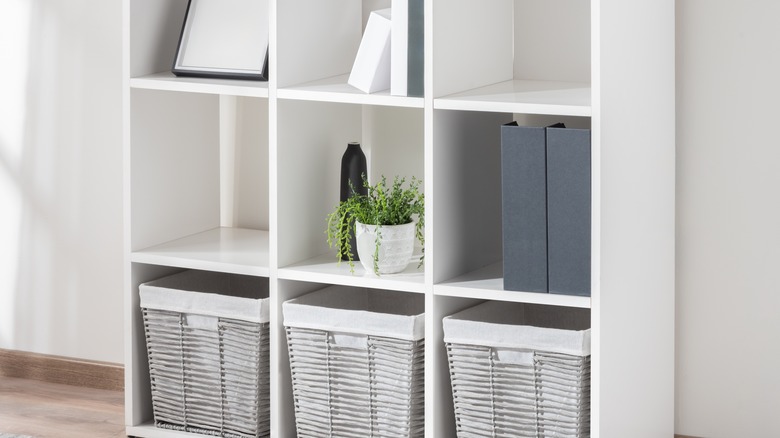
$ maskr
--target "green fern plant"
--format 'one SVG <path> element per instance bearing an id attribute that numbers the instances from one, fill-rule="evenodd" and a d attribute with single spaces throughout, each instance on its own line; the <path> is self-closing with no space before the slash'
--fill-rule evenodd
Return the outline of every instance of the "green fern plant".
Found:
<path id="1" fill-rule="evenodd" d="M 331 249 L 335 247 L 339 264 L 344 256 L 349 263 L 351 272 L 354 273 L 354 261 L 352 256 L 353 252 L 351 247 L 350 236 L 354 233 L 356 221 L 369 225 L 402 225 L 410 223 L 416 219 L 415 234 L 416 238 L 424 249 L 424 194 L 420 189 L 421 181 L 413 176 L 407 187 L 403 187 L 406 182 L 405 178 L 395 177 L 391 186 L 387 186 L 387 181 L 384 175 L 373 187 L 363 174 L 363 185 L 367 190 L 367 195 L 356 194 L 355 188 L 350 184 L 353 195 L 345 201 L 341 202 L 327 217 L 327 241 Z M 379 275 L 378 261 L 381 233 L 381 227 L 377 227 L 376 245 L 373 257 L 374 274 Z M 422 256 L 418 268 L 423 262 Z"/>

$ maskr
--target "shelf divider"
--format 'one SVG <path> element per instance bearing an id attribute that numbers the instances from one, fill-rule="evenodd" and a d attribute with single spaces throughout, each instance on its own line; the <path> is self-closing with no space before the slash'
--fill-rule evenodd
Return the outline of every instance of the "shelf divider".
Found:
<path id="1" fill-rule="evenodd" d="M 540 304 L 566 307 L 591 308 L 591 297 L 543 293 L 515 291 L 508 291 L 503 289 L 502 261 L 487 266 L 470 272 L 439 284 L 434 285 L 434 294 L 440 296 L 446 296 L 501 301 Z"/>
<path id="2" fill-rule="evenodd" d="M 413 260 L 403 272 L 396 274 L 388 274 L 376 276 L 372 273 L 367 273 L 359 261 L 355 262 L 354 275 L 350 271 L 349 265 L 345 260 L 338 264 L 335 255 L 328 253 L 279 269 L 278 274 L 278 279 L 324 283 L 357 287 L 363 287 L 419 293 L 425 293 L 424 275 L 423 268 L 417 269 L 418 262 Z"/>
<path id="3" fill-rule="evenodd" d="M 546 81 L 510 80 L 434 99 L 434 109 L 539 114 L 565 116 L 578 116 L 587 117 L 591 116 L 591 88 L 589 83 Z"/>
<path id="4" fill-rule="evenodd" d="M 213 435 L 208 435 L 197 433 L 158 428 L 152 423 L 145 423 L 138 426 L 127 426 L 126 433 L 130 436 L 142 438 L 213 438 Z"/>
<path id="5" fill-rule="evenodd" d="M 186 77 L 178 77 L 168 71 L 131 78 L 129 82 L 130 88 L 155 90 L 229 95 L 268 98 L 268 81 L 263 81 Z"/>
<path id="6" fill-rule="evenodd" d="M 269 238 L 268 231 L 237 228 L 218 227 L 213 229 L 133 252 L 130 257 L 132 262 L 230 273 L 265 277 L 269 276 Z"/>
<path id="7" fill-rule="evenodd" d="M 287 99 L 345 103 L 417 108 L 423 108 L 424 102 L 423 98 L 417 97 L 391 96 L 388 90 L 381 91 L 369 94 L 363 92 L 354 87 L 350 86 L 347 82 L 349 74 L 337 76 L 279 89 L 278 98 Z"/>

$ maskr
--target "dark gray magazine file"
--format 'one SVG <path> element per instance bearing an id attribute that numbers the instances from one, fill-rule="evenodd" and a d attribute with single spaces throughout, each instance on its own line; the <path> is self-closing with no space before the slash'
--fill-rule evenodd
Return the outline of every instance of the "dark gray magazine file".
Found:
<path id="1" fill-rule="evenodd" d="M 408 38 L 407 61 L 407 95 L 410 97 L 424 97 L 424 0 L 408 0 Z"/>
<path id="2" fill-rule="evenodd" d="M 569 129 L 547 128 L 547 182 L 548 284 L 550 293 L 590 296 L 591 266 L 591 131 L 584 129 Z"/>
<path id="3" fill-rule="evenodd" d="M 546 177 L 545 166 L 545 127 L 518 127 L 516 122 L 501 126 L 502 216 L 504 289 L 516 291 L 548 292 L 547 259 Z"/>

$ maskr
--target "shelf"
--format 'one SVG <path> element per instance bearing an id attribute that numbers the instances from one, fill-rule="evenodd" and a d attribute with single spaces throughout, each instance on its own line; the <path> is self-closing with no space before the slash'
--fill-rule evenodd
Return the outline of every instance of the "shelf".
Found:
<path id="1" fill-rule="evenodd" d="M 256 276 L 269 276 L 269 237 L 267 231 L 254 230 L 237 228 L 217 228 L 189 236 L 131 253 L 131 261 L 141 263 Z"/>
<path id="2" fill-rule="evenodd" d="M 503 289 L 502 261 L 479 269 L 434 286 L 434 295 L 491 300 L 540 304 L 567 307 L 591 308 L 591 297 L 576 296 L 530 292 L 508 291 Z"/>
<path id="3" fill-rule="evenodd" d="M 434 109 L 496 112 L 569 116 L 580 116 L 589 117 L 591 113 L 591 89 L 589 83 L 543 81 L 511 80 L 435 99 L 434 104 Z"/>
<path id="4" fill-rule="evenodd" d="M 279 89 L 277 93 L 280 99 L 304 100 L 343 103 L 392 106 L 415 108 L 423 108 L 424 104 L 423 98 L 417 97 L 391 96 L 388 90 L 367 94 L 348 84 L 349 74 L 345 74 L 286 88 Z"/>
<path id="5" fill-rule="evenodd" d="M 268 81 L 257 81 L 226 79 L 179 77 L 170 72 L 161 72 L 130 79 L 130 88 L 170 91 L 232 95 L 239 96 L 268 98 Z"/>
<path id="6" fill-rule="evenodd" d="M 367 273 L 359 261 L 355 263 L 354 276 L 350 271 L 348 262 L 337 263 L 335 255 L 330 253 L 319 256 L 279 269 L 278 274 L 279 279 L 324 283 L 357 287 L 363 287 L 420 293 L 425 293 L 424 278 L 424 271 L 416 269 L 418 264 L 414 259 L 403 272 L 396 274 L 388 274 L 377 277 L 372 273 Z"/>
<path id="7" fill-rule="evenodd" d="M 389 91 L 367 94 L 347 84 L 370 10 L 391 5 L 389 1 L 296 0 L 268 2 L 271 82 L 179 77 L 169 72 L 188 3 L 184 0 L 123 0 L 124 134 L 124 274 L 127 434 L 145 438 L 200 438 L 201 434 L 158 429 L 153 424 L 147 353 L 138 285 L 185 268 L 267 278 L 272 306 L 270 313 L 270 419 L 274 437 L 296 436 L 295 401 L 281 304 L 326 286 L 391 290 L 425 303 L 425 435 L 430 438 L 453 437 L 457 427 L 442 319 L 479 302 L 542 304 L 554 315 L 575 308 L 591 314 L 592 348 L 590 423 L 594 436 L 607 429 L 621 436 L 636 436 L 660 426 L 670 431 L 674 420 L 668 401 L 673 392 L 674 259 L 674 134 L 674 2 L 645 2 L 639 7 L 595 0 L 425 1 L 424 28 L 425 97 L 390 96 Z M 503 290 L 502 254 L 501 155 L 501 126 L 511 121 L 538 127 L 560 121 L 570 127 L 591 129 L 592 276 L 598 284 L 591 297 Z M 324 222 L 339 198 L 340 160 L 349 141 L 362 143 L 370 175 L 420 177 L 426 196 L 426 265 L 412 262 L 403 273 L 377 276 L 357 262 L 353 272 L 325 244 Z M 631 392 L 644 394 L 641 410 L 621 411 L 621 403 Z M 216 228 L 221 212 L 231 210 L 243 228 Z"/>

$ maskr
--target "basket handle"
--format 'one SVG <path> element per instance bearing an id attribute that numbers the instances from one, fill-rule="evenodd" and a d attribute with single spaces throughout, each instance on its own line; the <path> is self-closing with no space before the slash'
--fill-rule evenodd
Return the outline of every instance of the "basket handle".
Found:
<path id="1" fill-rule="evenodd" d="M 193 328 L 209 330 L 216 331 L 218 327 L 219 318 L 217 317 L 194 314 L 184 314 L 184 324 L 189 327 Z"/>
<path id="2" fill-rule="evenodd" d="M 328 339 L 328 343 L 334 345 L 351 348 L 366 350 L 368 349 L 368 337 L 365 335 L 357 335 L 349 333 L 336 333 L 330 332 Z"/>
<path id="3" fill-rule="evenodd" d="M 528 365 L 534 365 L 534 352 L 530 350 L 511 349 L 501 348 L 494 348 L 492 351 L 493 361 L 507 364 Z"/>

